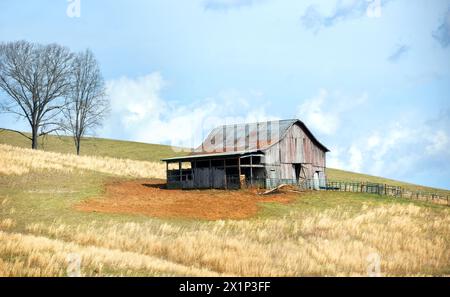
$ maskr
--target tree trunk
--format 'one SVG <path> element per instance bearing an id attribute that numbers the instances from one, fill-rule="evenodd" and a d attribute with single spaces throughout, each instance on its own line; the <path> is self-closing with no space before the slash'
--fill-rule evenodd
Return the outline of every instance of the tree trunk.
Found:
<path id="1" fill-rule="evenodd" d="M 38 131 L 36 127 L 32 127 L 32 149 L 38 149 Z"/>
<path id="2" fill-rule="evenodd" d="M 80 139 L 77 139 L 76 147 L 77 155 L 80 155 Z"/>

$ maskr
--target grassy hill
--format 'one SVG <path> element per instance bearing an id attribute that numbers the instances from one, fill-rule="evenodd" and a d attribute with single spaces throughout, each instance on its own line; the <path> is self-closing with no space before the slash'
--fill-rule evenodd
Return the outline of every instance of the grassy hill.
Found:
<path id="1" fill-rule="evenodd" d="M 164 145 L 125 141 L 107 139 L 90 137 L 85 137 L 82 142 L 81 155 L 90 156 L 96 156 L 120 158 L 142 161 L 159 162 L 161 158 L 180 156 L 186 154 L 182 152 L 175 152 L 170 146 Z M 450 196 L 450 190 L 446 190 L 408 183 L 370 175 L 356 173 L 332 168 L 327 168 L 327 177 L 331 180 L 353 182 L 366 182 L 386 184 L 402 187 L 409 190 L 414 191 L 432 192 Z M 73 140 L 67 136 L 60 136 L 48 135 L 44 140 L 41 136 L 39 143 L 39 148 L 45 151 L 75 154 L 75 148 L 73 144 Z M 7 144 L 24 148 L 31 148 L 31 141 L 16 133 L 6 130 L 0 131 L 0 144 Z"/>
<path id="2" fill-rule="evenodd" d="M 106 157 L 123 158 L 142 161 L 158 161 L 162 158 L 174 156 L 183 155 L 183 153 L 175 152 L 169 145 L 150 144 L 137 142 L 114 140 L 101 138 L 85 137 L 81 143 L 81 155 L 90 156 L 99 156 Z M 75 154 L 76 152 L 72 137 L 66 136 L 62 136 L 48 135 L 48 137 L 39 137 L 39 149 L 44 151 Z M 31 148 L 31 141 L 19 134 L 8 130 L 0 130 L 0 144 L 7 144 L 23 148 Z M 29 133 L 23 133 L 29 136 Z"/>
<path id="3" fill-rule="evenodd" d="M 160 162 L 151 162 L 172 154 L 169 147 L 91 138 L 83 153 L 94 156 L 77 156 L 48 151 L 74 152 L 70 139 L 50 137 L 43 150 L 35 151 L 17 146 L 27 146 L 27 141 L 4 131 L 0 136 L 0 142 L 18 145 L 0 144 L 0 276 L 67 276 L 68 257 L 78 256 L 81 260 L 80 275 L 87 276 L 297 276 L 367 276 L 367 257 L 374 254 L 381 258 L 381 272 L 383 276 L 450 275 L 450 207 L 404 198 L 393 198 L 364 193 L 321 191 L 273 194 L 267 201 L 254 202 L 267 199 L 249 190 L 234 192 L 215 190 L 190 191 L 168 190 L 151 184 L 149 177 L 164 177 L 165 166 Z M 385 181 L 383 179 L 331 169 L 328 174 L 337 179 Z M 245 208 L 254 215 L 240 219 L 231 219 L 219 205 L 227 205 L 228 209 Z M 206 220 L 191 214 L 205 212 L 223 213 L 218 220 Z M 164 214 L 177 208 L 183 216 L 151 215 L 157 211 Z M 197 199 L 195 206 L 186 196 Z M 112 157 L 140 159 L 140 161 Z"/>

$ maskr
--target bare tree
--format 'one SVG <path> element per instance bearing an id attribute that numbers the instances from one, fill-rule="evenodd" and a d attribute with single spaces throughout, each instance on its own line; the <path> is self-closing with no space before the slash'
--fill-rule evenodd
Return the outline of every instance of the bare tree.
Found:
<path id="1" fill-rule="evenodd" d="M 56 131 L 60 129 L 58 117 L 64 104 L 63 96 L 67 93 L 72 64 L 73 56 L 68 49 L 56 44 L 44 45 L 22 41 L 0 43 L 0 89 L 6 93 L 8 100 L 0 105 L 3 111 L 15 114 L 27 120 L 31 128 L 31 137 L 20 133 L 31 140 L 33 149 L 37 149 L 38 143 L 38 137 Z"/>
<path id="2" fill-rule="evenodd" d="M 100 126 L 109 109 L 109 102 L 106 96 L 105 89 L 105 85 L 97 62 L 93 54 L 89 49 L 84 52 L 80 53 L 75 56 L 73 64 L 73 69 L 71 77 L 71 85 L 70 90 L 66 98 L 66 103 L 62 109 L 65 119 L 65 129 L 72 134 L 78 156 L 80 151 L 80 145 L 82 138 L 88 131 Z"/>

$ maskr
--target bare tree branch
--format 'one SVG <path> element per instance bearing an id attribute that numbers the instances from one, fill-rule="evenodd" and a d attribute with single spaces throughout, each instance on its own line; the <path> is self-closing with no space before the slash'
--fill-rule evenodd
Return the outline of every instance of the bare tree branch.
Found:
<path id="1" fill-rule="evenodd" d="M 32 149 L 36 149 L 38 145 L 37 139 L 40 134 L 39 132 L 47 134 L 57 129 L 57 121 L 54 120 L 59 117 L 61 113 L 61 109 L 64 104 L 64 96 L 68 93 L 70 86 L 70 77 L 72 72 L 73 62 L 73 54 L 66 48 L 56 44 L 44 45 L 23 41 L 0 43 L 0 88 L 7 96 L 9 100 L 8 104 L 2 104 L 2 110 L 26 118 L 31 128 Z M 42 132 L 42 127 L 49 127 L 46 132 Z"/>
<path id="2" fill-rule="evenodd" d="M 32 140 L 32 138 L 23 133 L 19 131 L 5 128 L 0 128 L 0 132 L 7 131 L 8 131 L 20 134 L 21 135 L 30 140 Z"/>
<path id="3" fill-rule="evenodd" d="M 97 62 L 93 54 L 90 50 L 85 50 L 87 51 L 77 54 L 74 59 L 71 78 L 70 92 L 66 98 L 65 105 L 61 108 L 65 121 L 63 127 L 72 134 L 77 153 L 80 154 L 80 145 L 82 138 L 89 130 L 93 130 L 97 127 L 101 125 L 104 118 L 109 110 L 109 102 L 106 96 L 105 85 Z"/>

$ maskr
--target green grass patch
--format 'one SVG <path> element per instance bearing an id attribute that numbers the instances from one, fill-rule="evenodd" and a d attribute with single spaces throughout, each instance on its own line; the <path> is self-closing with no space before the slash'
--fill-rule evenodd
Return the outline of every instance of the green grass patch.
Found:
<path id="1" fill-rule="evenodd" d="M 390 204 L 412 204 L 434 210 L 439 211 L 449 211 L 448 206 L 430 203 L 423 201 L 414 200 L 406 198 L 397 198 L 373 194 L 344 192 L 320 191 L 308 191 L 298 195 L 295 201 L 288 204 L 284 204 L 275 202 L 260 202 L 261 210 L 258 215 L 258 218 L 280 217 L 296 211 L 306 212 L 311 211 L 323 211 L 339 207 L 343 208 L 348 212 L 355 215 L 361 212 L 363 207 L 375 207 Z"/>
<path id="2" fill-rule="evenodd" d="M 83 137 L 81 144 L 81 155 L 110 157 L 119 158 L 123 158 L 142 161 L 159 161 L 164 158 L 186 155 L 188 153 L 175 151 L 171 146 L 165 145 L 115 140 L 91 137 Z M 46 151 L 54 152 L 75 154 L 76 152 L 72 137 L 66 136 L 47 135 L 49 136 L 39 138 L 39 144 L 38 149 Z M 17 133 L 5 130 L 0 130 L 0 144 L 7 144 L 24 148 L 31 148 L 31 141 Z M 28 132 L 24 134 L 30 135 Z"/>

